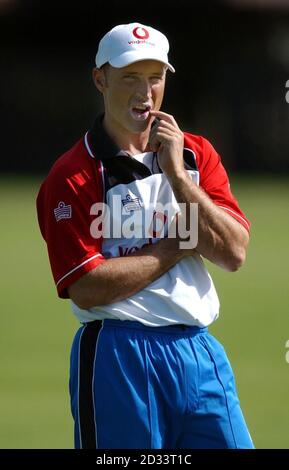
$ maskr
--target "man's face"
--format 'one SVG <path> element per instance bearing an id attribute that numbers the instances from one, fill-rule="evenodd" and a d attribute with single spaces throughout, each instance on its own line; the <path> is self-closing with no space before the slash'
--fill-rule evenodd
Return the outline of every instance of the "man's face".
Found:
<path id="1" fill-rule="evenodd" d="M 153 60 L 144 60 L 122 68 L 115 68 L 109 65 L 105 66 L 103 71 L 104 77 L 104 86 L 102 91 L 104 98 L 106 120 L 114 131 L 128 131 L 132 133 L 139 133 L 146 130 L 152 120 L 149 113 L 150 110 L 159 110 L 163 99 L 166 74 L 166 66 L 160 62 Z"/>

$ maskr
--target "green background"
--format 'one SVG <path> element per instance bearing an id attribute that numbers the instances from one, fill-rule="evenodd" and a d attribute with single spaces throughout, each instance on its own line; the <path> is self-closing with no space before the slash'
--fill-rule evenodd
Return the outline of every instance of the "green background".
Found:
<path id="1" fill-rule="evenodd" d="M 1 313 L 0 348 L 0 448 L 73 448 L 73 423 L 70 413 L 68 391 L 68 367 L 71 342 L 79 324 L 70 311 L 69 302 L 57 298 L 47 258 L 46 249 L 38 228 L 35 210 L 35 199 L 41 180 L 15 177 L 3 177 L 0 181 L 1 249 L 0 299 Z M 238 198 L 242 208 L 252 222 L 251 240 L 246 265 L 236 273 L 227 273 L 208 263 L 218 291 L 221 302 L 220 317 L 211 328 L 211 332 L 224 344 L 234 369 L 241 402 L 256 448 L 289 448 L 289 365 L 285 360 L 286 350 L 285 343 L 289 338 L 288 295 L 289 263 L 288 249 L 289 221 L 288 213 L 289 178 L 251 176 L 231 179 L 233 191 Z"/>

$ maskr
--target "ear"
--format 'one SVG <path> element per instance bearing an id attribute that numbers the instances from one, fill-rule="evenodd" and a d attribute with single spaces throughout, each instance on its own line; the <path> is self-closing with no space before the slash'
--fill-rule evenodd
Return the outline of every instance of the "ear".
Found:
<path id="1" fill-rule="evenodd" d="M 104 69 L 94 68 L 93 67 L 92 74 L 93 81 L 97 89 L 102 93 L 103 93 L 106 83 L 106 78 L 104 73 Z"/>

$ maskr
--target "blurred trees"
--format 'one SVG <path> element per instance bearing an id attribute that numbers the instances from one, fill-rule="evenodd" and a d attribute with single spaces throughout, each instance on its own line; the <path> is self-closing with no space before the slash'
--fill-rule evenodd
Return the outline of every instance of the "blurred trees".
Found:
<path id="1" fill-rule="evenodd" d="M 0 106 L 1 172 L 45 173 L 57 157 L 72 145 L 92 124 L 95 114 L 102 110 L 102 102 L 92 83 L 91 74 L 98 41 L 107 30 L 117 24 L 138 21 L 154 26 L 167 34 L 171 45 L 170 60 L 177 70 L 175 75 L 169 74 L 163 109 L 173 114 L 183 129 L 203 135 L 210 140 L 222 156 L 227 167 L 232 170 L 251 172 L 285 172 L 289 170 L 289 105 L 286 101 L 286 83 L 289 78 L 289 13 L 284 10 L 239 10 L 226 3 L 199 2 L 179 0 L 174 3 L 148 0 L 140 3 L 129 1 L 124 2 L 110 1 L 109 5 L 105 1 L 59 2 L 13 1 L 14 6 L 6 13 L 0 9 Z"/>

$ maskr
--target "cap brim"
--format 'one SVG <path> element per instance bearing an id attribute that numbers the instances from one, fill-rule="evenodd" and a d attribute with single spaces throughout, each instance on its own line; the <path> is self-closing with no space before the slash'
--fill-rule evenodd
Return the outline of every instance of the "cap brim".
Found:
<path id="1" fill-rule="evenodd" d="M 155 55 L 148 51 L 142 51 L 144 52 L 136 51 L 129 51 L 109 60 L 110 65 L 114 67 L 119 68 L 125 67 L 133 63 L 139 62 L 145 60 L 155 60 L 160 62 L 166 65 L 173 74 L 175 71 L 174 67 L 164 58 L 159 55 Z"/>

